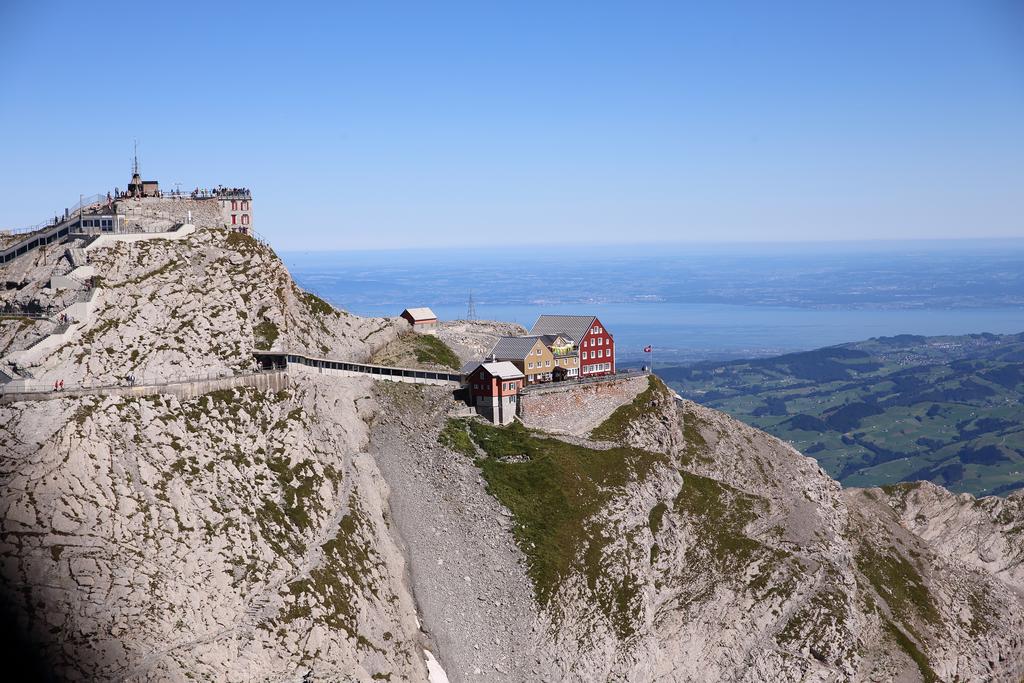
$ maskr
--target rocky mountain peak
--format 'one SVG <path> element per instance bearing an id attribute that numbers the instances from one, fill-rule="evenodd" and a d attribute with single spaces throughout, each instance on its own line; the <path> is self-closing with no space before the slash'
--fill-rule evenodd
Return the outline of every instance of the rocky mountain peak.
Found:
<path id="1" fill-rule="evenodd" d="M 284 390 L 222 389 L 191 398 L 89 395 L 0 403 L 1 556 L 4 597 L 46 664 L 62 677 L 95 680 L 427 680 L 426 648 L 454 681 L 595 680 L 1019 680 L 1024 673 L 1024 587 L 1021 566 L 1024 496 L 973 499 L 927 484 L 844 490 L 815 463 L 777 439 L 702 405 L 680 400 L 656 378 L 584 436 L 555 435 L 516 424 L 502 429 L 462 415 L 450 389 L 295 371 Z M 117 383 L 127 372 L 163 380 L 253 370 L 253 350 L 269 348 L 362 361 L 402 346 L 403 322 L 351 316 L 298 289 L 273 251 L 250 237 L 219 230 L 199 230 L 183 239 L 114 243 L 88 253 L 93 300 L 67 328 L 19 320 L 0 323 L 6 366 L 43 381 Z M 72 272 L 63 253 L 53 250 L 4 266 L 8 297 L 29 296 L 64 307 L 73 298 L 51 284 Z M 440 331 L 457 354 L 468 355 L 510 327 L 474 322 Z"/>

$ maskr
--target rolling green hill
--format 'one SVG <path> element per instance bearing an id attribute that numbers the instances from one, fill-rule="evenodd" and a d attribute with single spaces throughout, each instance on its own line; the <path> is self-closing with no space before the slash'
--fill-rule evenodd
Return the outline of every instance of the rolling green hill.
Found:
<path id="1" fill-rule="evenodd" d="M 872 486 L 927 479 L 956 491 L 977 494 L 1005 494 L 1024 485 L 1024 333 L 1016 335 L 981 334 L 955 337 L 897 336 L 870 340 L 770 358 L 697 364 L 659 369 L 658 374 L 682 396 L 719 409 L 792 443 L 799 450 L 818 459 L 828 472 L 847 486 Z"/>

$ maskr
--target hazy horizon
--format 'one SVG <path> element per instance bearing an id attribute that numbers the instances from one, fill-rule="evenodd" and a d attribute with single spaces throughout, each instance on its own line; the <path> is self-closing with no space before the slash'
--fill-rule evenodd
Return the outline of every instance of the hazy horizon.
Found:
<path id="1" fill-rule="evenodd" d="M 794 250 L 813 249 L 819 246 L 825 250 L 853 245 L 865 247 L 877 246 L 887 248 L 897 246 L 934 247 L 940 251 L 942 247 L 959 248 L 968 245 L 980 248 L 1008 245 L 1024 249 L 1024 236 L 1002 237 L 898 238 L 768 241 L 747 240 L 725 241 L 708 240 L 593 242 L 582 245 L 571 242 L 551 242 L 544 245 L 551 248 L 568 247 L 583 250 L 598 250 L 606 248 L 630 248 L 638 250 L 653 247 L 704 248 L 711 250 L 754 247 L 781 254 L 790 253 Z M 348 249 L 275 249 L 280 254 L 340 254 L 356 252 L 452 251 L 467 250 L 494 250 L 507 249 L 528 252 L 534 247 L 511 243 L 492 243 L 485 245 L 463 245 L 407 247 L 356 247 Z"/>
<path id="2" fill-rule="evenodd" d="M 662 361 L 760 356 L 898 334 L 1018 333 L 1024 331 L 1024 240 L 964 243 L 905 242 L 897 249 L 876 243 L 811 245 L 796 249 L 775 245 L 716 247 L 628 245 L 615 247 L 583 246 L 570 252 L 578 258 L 565 259 L 565 249 L 536 250 L 524 247 L 476 247 L 463 249 L 280 252 L 298 285 L 359 316 L 394 316 L 408 306 L 430 306 L 442 320 L 466 318 L 471 291 L 478 318 L 530 324 L 542 313 L 594 314 L 614 333 L 620 360 L 641 361 L 643 346 L 654 344 Z"/>

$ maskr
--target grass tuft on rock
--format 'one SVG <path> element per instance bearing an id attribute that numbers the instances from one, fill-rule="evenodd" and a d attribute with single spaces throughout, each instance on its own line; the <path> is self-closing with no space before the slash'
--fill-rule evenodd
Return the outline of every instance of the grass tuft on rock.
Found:
<path id="1" fill-rule="evenodd" d="M 453 350 L 435 336 L 406 331 L 375 352 L 370 362 L 374 364 L 437 370 L 442 369 L 446 370 L 451 369 L 458 370 L 461 366 L 460 360 Z"/>
<path id="2" fill-rule="evenodd" d="M 691 564 L 714 565 L 722 575 L 728 575 L 741 570 L 766 548 L 763 544 L 747 536 L 744 530 L 767 506 L 764 500 L 719 481 L 684 471 L 683 485 L 674 500 L 674 512 L 684 516 L 697 531 L 696 541 L 687 551 Z"/>
<path id="3" fill-rule="evenodd" d="M 650 529 L 652 534 L 657 534 L 660 530 L 662 526 L 664 515 L 667 509 L 667 505 L 663 502 L 659 502 L 650 510 L 648 520 Z"/>
<path id="4" fill-rule="evenodd" d="M 917 646 L 911 638 L 907 635 L 897 626 L 890 621 L 884 620 L 884 626 L 898 646 L 912 659 L 917 666 L 925 683 L 937 683 L 942 680 L 931 666 L 927 657 Z"/>
<path id="5" fill-rule="evenodd" d="M 302 301 L 311 313 L 316 316 L 337 315 L 338 311 L 326 301 L 311 292 L 301 292 L 300 297 Z"/>
<path id="6" fill-rule="evenodd" d="M 633 401 L 616 409 L 608 418 L 591 432 L 591 437 L 595 439 L 614 441 L 620 440 L 626 435 L 627 427 L 636 420 L 651 413 L 651 406 L 671 397 L 670 391 L 660 379 L 653 375 L 648 375 L 648 388 L 635 397 Z"/>
<path id="7" fill-rule="evenodd" d="M 471 437 L 489 456 L 477 460 L 491 493 L 512 512 L 516 521 L 515 537 L 529 561 L 528 573 L 533 581 L 537 602 L 546 607 L 559 588 L 574 573 L 583 571 L 591 598 L 609 619 L 620 637 L 631 635 L 636 617 L 634 601 L 638 588 L 634 578 L 627 575 L 620 578 L 609 572 L 605 549 L 613 540 L 596 516 L 605 504 L 631 482 L 645 479 L 655 464 L 668 462 L 665 456 L 627 447 L 593 450 L 529 431 L 518 422 L 503 428 L 472 421 L 469 425 Z"/>
<path id="8" fill-rule="evenodd" d="M 264 320 L 253 328 L 255 336 L 255 347 L 259 350 L 268 350 L 272 348 L 279 335 L 279 331 L 276 325 L 270 321 Z"/>
<path id="9" fill-rule="evenodd" d="M 425 364 L 433 364 L 448 367 L 456 370 L 460 368 L 460 360 L 453 350 L 437 337 L 430 335 L 420 335 L 416 334 L 413 341 L 413 349 L 417 362 Z"/>
<path id="10" fill-rule="evenodd" d="M 913 564 L 895 548 L 880 549 L 868 542 L 863 542 L 859 545 L 855 559 L 859 570 L 868 580 L 878 595 L 883 598 L 894 615 L 902 621 L 907 621 L 915 615 L 932 624 L 941 624 L 941 618 L 923 577 Z"/>
<path id="11" fill-rule="evenodd" d="M 447 423 L 440 433 L 438 438 L 438 442 L 451 450 L 465 455 L 472 458 L 477 456 L 477 452 L 473 442 L 467 431 L 466 423 L 462 420 L 452 419 L 448 419 Z"/>

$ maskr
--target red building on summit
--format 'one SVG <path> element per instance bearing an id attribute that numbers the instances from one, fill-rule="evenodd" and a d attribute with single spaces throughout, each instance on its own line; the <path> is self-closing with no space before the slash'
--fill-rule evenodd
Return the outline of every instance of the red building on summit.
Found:
<path id="1" fill-rule="evenodd" d="M 530 331 L 529 335 L 561 335 L 571 339 L 579 352 L 580 377 L 589 377 L 615 374 L 615 357 L 613 336 L 606 330 L 598 318 L 593 316 L 541 315 Z"/>

